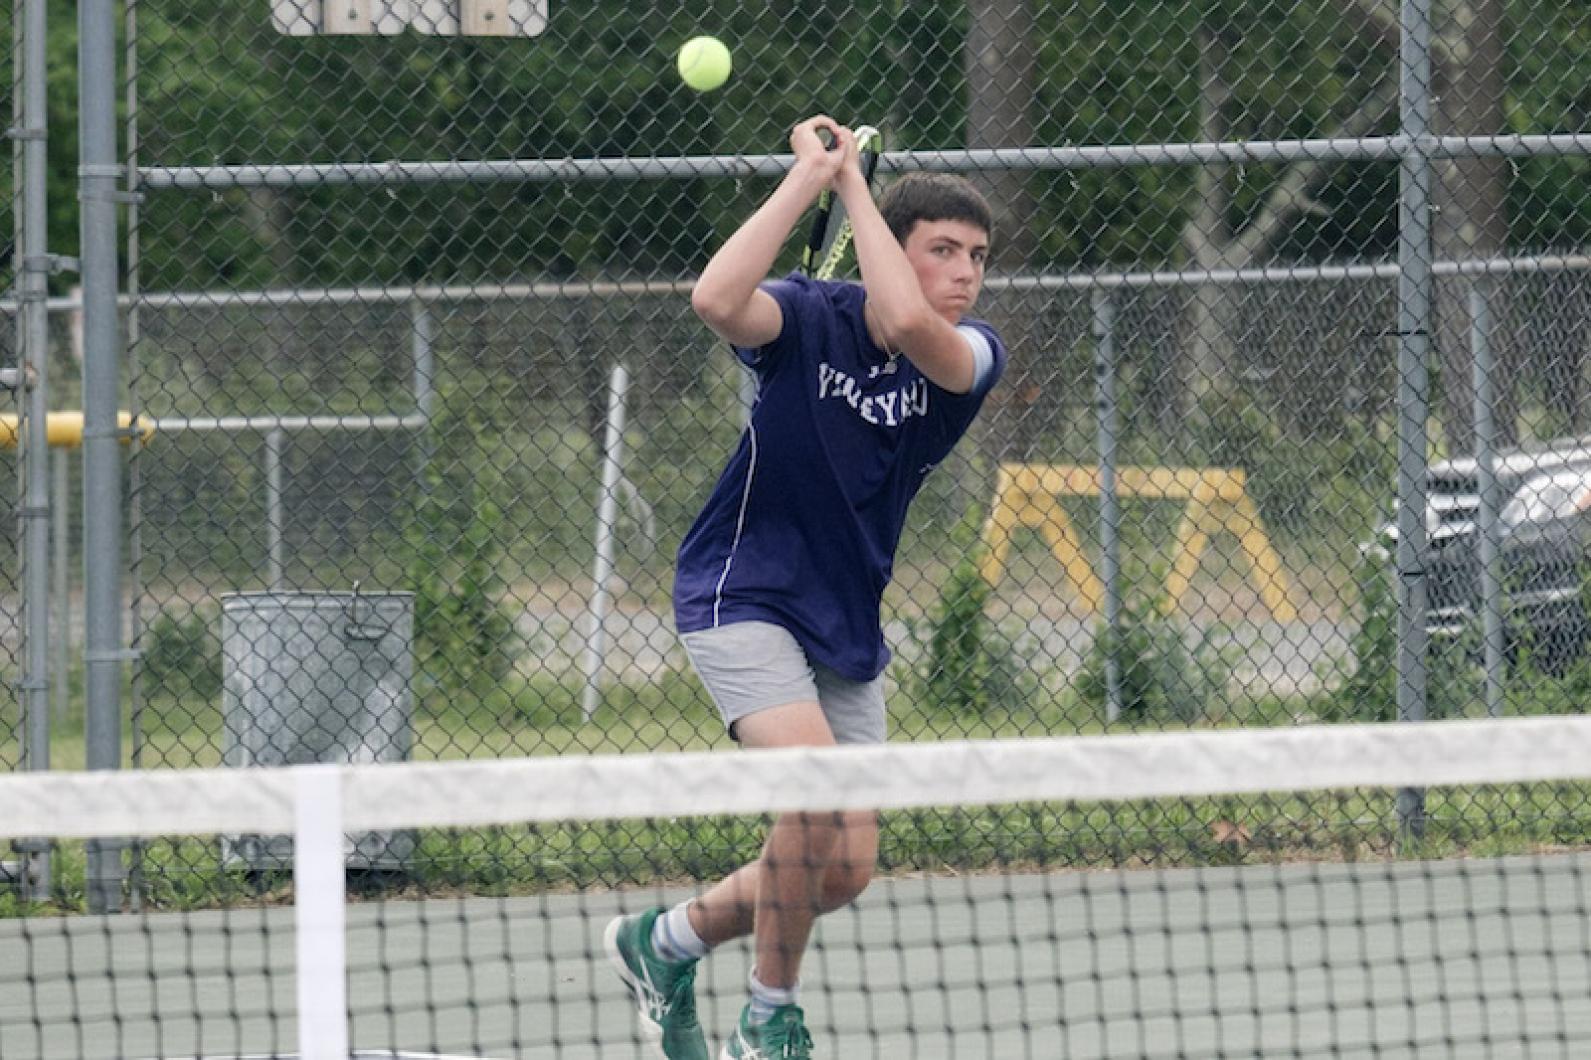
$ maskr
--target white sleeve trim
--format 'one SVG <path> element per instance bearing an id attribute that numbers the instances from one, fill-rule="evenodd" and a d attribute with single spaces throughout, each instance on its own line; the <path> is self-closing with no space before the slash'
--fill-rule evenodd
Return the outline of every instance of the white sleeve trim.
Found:
<path id="1" fill-rule="evenodd" d="M 985 335 L 975 328 L 965 325 L 958 325 L 956 329 L 967 341 L 973 355 L 974 363 L 974 375 L 971 391 L 977 391 L 983 388 L 994 369 L 994 354 L 991 344 Z"/>

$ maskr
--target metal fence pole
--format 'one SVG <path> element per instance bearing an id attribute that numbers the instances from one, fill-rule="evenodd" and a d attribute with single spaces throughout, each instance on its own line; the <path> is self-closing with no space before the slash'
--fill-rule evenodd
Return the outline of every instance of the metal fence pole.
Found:
<path id="1" fill-rule="evenodd" d="M 420 298 L 412 298 L 409 303 L 411 330 L 411 351 L 413 363 L 414 385 L 416 408 L 429 422 L 433 409 L 435 397 L 434 385 L 435 377 L 435 320 L 429 304 Z"/>
<path id="2" fill-rule="evenodd" d="M 599 506 L 593 585 L 586 642 L 585 671 L 586 683 L 583 696 L 583 716 L 589 721 L 600 704 L 601 682 L 606 644 L 605 620 L 611 601 L 608 585 L 614 566 L 613 555 L 616 532 L 618 494 L 621 487 L 626 400 L 629 381 L 627 367 L 617 363 L 612 370 L 609 394 Z"/>
<path id="3" fill-rule="evenodd" d="M 1425 626 L 1428 590 L 1425 572 L 1427 436 L 1432 310 L 1432 201 L 1434 172 L 1426 140 L 1431 130 L 1432 43 L 1431 0 L 1403 0 L 1401 9 L 1400 90 L 1401 131 L 1408 145 L 1400 165 L 1398 318 L 1398 403 L 1397 682 L 1397 716 L 1400 721 L 1423 721 L 1427 714 L 1427 635 Z M 1423 837 L 1425 820 L 1424 791 L 1407 787 L 1397 792 L 1396 809 L 1400 835 L 1410 840 Z"/>
<path id="4" fill-rule="evenodd" d="M 41 771 L 50 769 L 50 453 L 47 440 L 48 384 L 48 341 L 47 278 L 52 262 L 47 245 L 47 165 L 46 52 L 47 24 L 45 0 L 27 0 L 23 12 L 23 79 L 21 136 L 23 156 L 19 293 L 22 304 L 22 339 L 25 361 L 27 428 L 24 445 L 24 484 L 22 508 L 25 543 L 25 697 L 26 737 L 24 758 L 28 769 Z M 44 900 L 52 888 L 48 845 L 30 842 L 24 850 L 23 896 Z"/>
<path id="5" fill-rule="evenodd" d="M 435 338 L 436 322 L 430 303 L 415 295 L 408 300 L 411 333 L 410 338 L 415 406 L 422 422 L 416 432 L 414 483 L 417 498 L 428 499 L 431 489 L 431 466 L 435 458 L 436 440 L 433 418 L 436 400 Z"/>
<path id="6" fill-rule="evenodd" d="M 51 517 L 53 532 L 53 560 L 51 570 L 54 630 L 52 637 L 53 669 L 52 694 L 55 722 L 65 724 L 70 716 L 70 657 L 72 621 L 70 562 L 70 471 L 75 455 L 70 450 L 58 449 L 51 453 L 53 481 L 51 496 Z"/>
<path id="7" fill-rule="evenodd" d="M 1483 278 L 1475 278 L 1469 293 L 1473 363 L 1474 403 L 1479 495 L 1478 527 L 1486 709 L 1489 716 L 1498 717 L 1504 713 L 1503 697 L 1505 644 L 1501 605 L 1501 582 L 1498 531 L 1500 500 L 1495 469 L 1496 456 L 1494 358 L 1490 340 L 1492 325 L 1489 283 Z"/>
<path id="8" fill-rule="evenodd" d="M 1109 291 L 1095 290 L 1091 297 L 1095 346 L 1096 403 L 1098 431 L 1100 481 L 1100 521 L 1102 568 L 1105 594 L 1104 607 L 1105 667 L 1108 721 L 1117 722 L 1122 712 L 1122 700 L 1119 633 L 1122 604 L 1120 581 L 1120 506 L 1116 491 L 1116 452 L 1119 427 L 1115 390 L 1115 308 Z"/>
<path id="9" fill-rule="evenodd" d="M 278 426 L 265 432 L 266 514 L 268 553 L 268 583 L 273 592 L 284 589 L 284 515 L 282 501 L 283 484 L 282 457 L 285 441 L 285 432 Z"/>
<path id="10" fill-rule="evenodd" d="M 124 605 L 122 594 L 123 502 L 117 416 L 121 352 L 118 313 L 118 182 L 123 172 L 117 158 L 117 98 L 116 5 L 114 0 L 79 0 L 78 13 L 80 156 L 79 180 L 84 359 L 84 488 L 83 503 L 85 580 L 86 766 L 91 770 L 117 769 L 121 760 L 121 686 L 125 656 L 122 632 Z M 90 912 L 109 913 L 120 908 L 123 875 L 121 839 L 99 838 L 88 841 L 86 889 Z"/>

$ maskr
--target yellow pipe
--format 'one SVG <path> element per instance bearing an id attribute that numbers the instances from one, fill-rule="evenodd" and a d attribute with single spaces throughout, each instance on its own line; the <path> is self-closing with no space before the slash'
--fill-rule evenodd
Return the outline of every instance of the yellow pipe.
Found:
<path id="1" fill-rule="evenodd" d="M 79 448 L 82 442 L 85 416 L 81 410 L 49 412 L 46 417 L 46 438 L 48 446 L 56 448 Z M 15 448 L 19 445 L 20 418 L 17 414 L 3 413 L 0 417 L 0 448 Z M 118 415 L 118 427 L 125 432 L 131 427 L 133 420 L 131 412 L 121 411 Z M 146 442 L 153 437 L 155 429 L 153 423 L 147 420 L 140 427 L 141 439 Z M 131 437 L 122 437 L 124 445 Z"/>

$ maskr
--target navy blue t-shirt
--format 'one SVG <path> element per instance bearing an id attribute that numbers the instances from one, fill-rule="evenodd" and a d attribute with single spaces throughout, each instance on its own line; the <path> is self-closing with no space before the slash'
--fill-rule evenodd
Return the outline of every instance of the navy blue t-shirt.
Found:
<path id="1" fill-rule="evenodd" d="M 880 608 L 909 505 L 927 476 L 965 433 L 1004 367 L 1007 353 L 992 327 L 967 318 L 958 325 L 993 361 L 972 393 L 956 395 L 932 383 L 904 356 L 891 357 L 871 341 L 864 321 L 864 288 L 854 283 L 818 281 L 795 275 L 762 287 L 778 301 L 784 318 L 780 335 L 764 347 L 735 351 L 758 375 L 758 397 L 738 447 L 679 551 L 674 592 L 676 628 L 685 633 L 743 621 L 767 621 L 786 628 L 813 659 L 856 681 L 872 680 L 890 660 L 880 625 Z"/>

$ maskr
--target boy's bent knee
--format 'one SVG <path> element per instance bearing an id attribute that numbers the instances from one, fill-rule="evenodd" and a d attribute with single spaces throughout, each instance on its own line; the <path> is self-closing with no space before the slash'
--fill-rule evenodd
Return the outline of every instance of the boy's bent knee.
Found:
<path id="1" fill-rule="evenodd" d="M 824 900 L 827 908 L 837 908 L 855 899 L 869 886 L 875 874 L 877 858 L 877 835 L 876 818 L 873 814 L 848 815 L 843 843 L 838 844 L 830 861 L 824 881 Z"/>
<path id="2" fill-rule="evenodd" d="M 859 897 L 871 883 L 875 869 L 871 862 L 863 863 L 842 860 L 832 863 L 824 880 L 823 904 L 826 911 L 840 908 Z"/>

